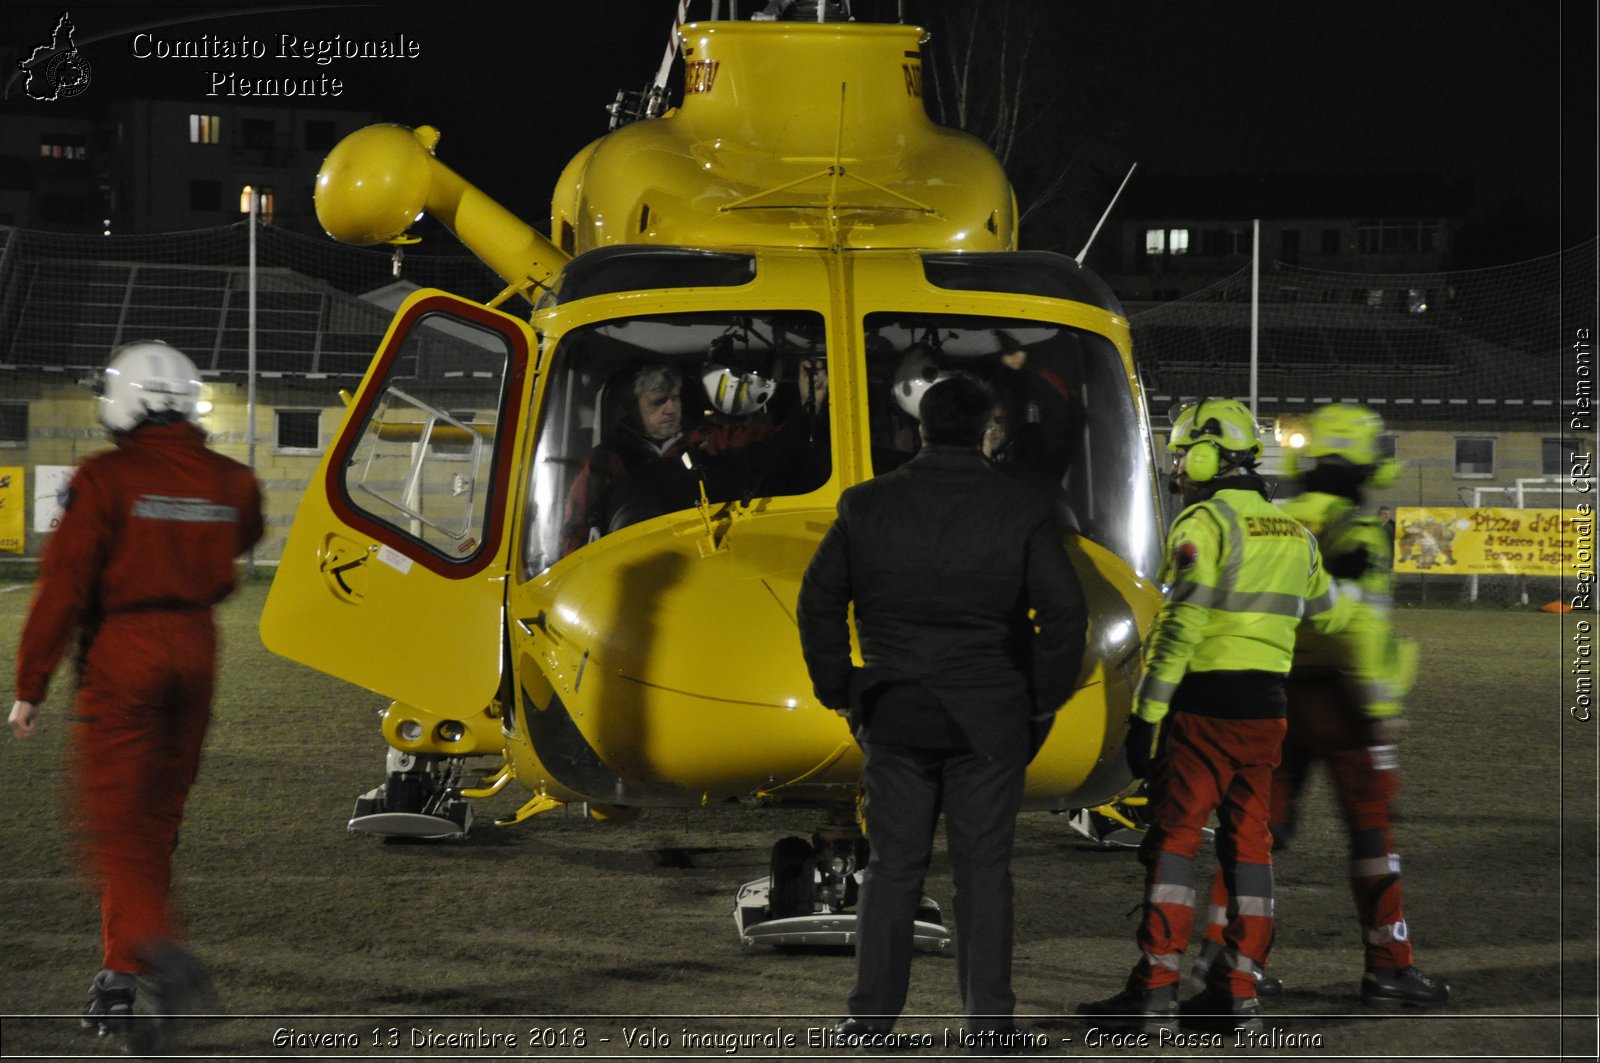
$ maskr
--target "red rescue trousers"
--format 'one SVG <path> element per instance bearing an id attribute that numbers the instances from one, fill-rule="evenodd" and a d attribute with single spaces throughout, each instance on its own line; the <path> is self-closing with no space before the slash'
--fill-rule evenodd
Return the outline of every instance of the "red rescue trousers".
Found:
<path id="1" fill-rule="evenodd" d="M 141 973 L 145 946 L 177 936 L 168 902 L 172 858 L 188 793 L 195 778 L 209 720 L 214 681 L 216 637 L 209 608 L 138 611 L 108 616 L 90 646 L 80 683 L 74 728 L 83 859 L 100 897 L 105 969 Z"/>
<path id="2" fill-rule="evenodd" d="M 1215 842 L 1221 871 L 1236 898 L 1224 932 L 1225 963 L 1216 964 L 1215 980 L 1237 998 L 1256 996 L 1256 970 L 1264 964 L 1272 937 L 1273 899 L 1268 803 L 1270 782 L 1285 737 L 1284 719 L 1228 719 L 1177 711 L 1168 716 L 1165 752 L 1158 760 L 1150 788 L 1149 827 L 1139 855 L 1146 868 L 1146 904 L 1137 936 L 1142 956 L 1134 971 L 1134 983 L 1148 991 L 1179 982 L 1181 961 L 1194 928 L 1195 858 L 1202 844 L 1204 827 L 1215 810 L 1219 824 Z"/>
<path id="3" fill-rule="evenodd" d="M 1391 808 L 1401 785 L 1394 746 L 1373 741 L 1370 723 L 1336 672 L 1296 673 L 1287 681 L 1288 730 L 1280 766 L 1273 774 L 1270 824 L 1278 848 L 1284 848 L 1295 823 L 1298 801 L 1313 766 L 1324 762 L 1350 838 L 1349 878 L 1357 915 L 1362 928 L 1367 968 L 1399 969 L 1413 964 L 1413 952 L 1404 913 L 1399 858 L 1393 847 Z M 1207 939 L 1222 942 L 1228 902 L 1228 888 L 1219 874 L 1213 885 Z"/>

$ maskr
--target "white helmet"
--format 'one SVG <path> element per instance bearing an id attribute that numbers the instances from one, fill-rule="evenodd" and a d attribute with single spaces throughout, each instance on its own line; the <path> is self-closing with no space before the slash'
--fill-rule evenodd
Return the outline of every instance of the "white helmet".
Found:
<path id="1" fill-rule="evenodd" d="M 907 415 L 920 422 L 919 409 L 924 393 L 936 382 L 949 376 L 923 346 L 914 346 L 902 359 L 896 371 L 892 386 L 893 397 Z"/>
<path id="2" fill-rule="evenodd" d="M 196 415 L 202 386 L 197 368 L 184 354 L 160 341 L 129 344 L 116 351 L 104 373 L 99 401 L 100 421 L 113 432 L 129 432 L 153 416 L 191 421 Z"/>
<path id="3" fill-rule="evenodd" d="M 755 371 L 737 372 L 722 363 L 708 362 L 703 367 L 701 379 L 706 393 L 713 406 L 727 416 L 744 416 L 762 409 L 771 398 L 776 389 L 775 380 Z"/>

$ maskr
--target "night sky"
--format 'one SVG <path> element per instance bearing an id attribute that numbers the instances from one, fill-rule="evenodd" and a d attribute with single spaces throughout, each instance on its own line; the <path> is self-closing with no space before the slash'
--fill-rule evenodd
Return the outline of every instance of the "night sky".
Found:
<path id="1" fill-rule="evenodd" d="M 1026 79 L 1036 118 L 1014 173 L 1025 204 L 1040 175 L 1070 164 L 1083 176 L 1073 191 L 1100 206 L 1130 163 L 1165 174 L 1430 174 L 1471 182 L 1477 219 L 1497 218 L 1507 259 L 1556 250 L 1594 236 L 1596 54 L 1593 4 L 1539 0 L 1511 6 L 1500 0 L 1335 0 L 1331 3 L 1015 0 L 1011 8 L 1036 48 Z M 525 0 L 521 2 L 298 7 L 9 4 L 0 15 L 0 40 L 10 66 L 45 42 L 62 10 L 70 11 L 93 74 L 90 89 L 72 101 L 32 101 L 12 79 L 0 114 L 90 113 L 118 96 L 145 95 L 205 103 L 209 70 L 225 68 L 245 77 L 341 77 L 343 96 L 292 101 L 306 106 L 377 110 L 388 120 L 441 127 L 440 158 L 540 228 L 548 224 L 550 190 L 562 165 L 582 144 L 606 131 L 605 107 L 620 88 L 639 89 L 652 79 L 666 46 L 676 0 Z M 275 45 L 279 35 L 387 39 L 403 31 L 421 53 L 412 60 L 343 60 L 324 67 L 304 60 L 135 59 L 129 47 L 133 30 L 148 26 L 163 40 L 248 36 Z M 957 35 L 944 23 L 965 5 L 905 0 L 906 19 L 935 27 L 934 50 Z M 895 0 L 856 0 L 857 15 L 894 18 Z M 690 18 L 708 15 L 712 0 L 692 0 Z M 983 14 L 990 25 L 1003 5 L 987 0 Z"/>

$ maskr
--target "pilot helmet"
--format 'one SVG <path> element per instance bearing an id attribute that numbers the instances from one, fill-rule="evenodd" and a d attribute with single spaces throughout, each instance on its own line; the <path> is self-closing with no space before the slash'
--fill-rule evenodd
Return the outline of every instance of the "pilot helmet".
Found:
<path id="1" fill-rule="evenodd" d="M 914 346 L 903 357 L 893 378 L 892 391 L 895 400 L 903 411 L 914 420 L 920 421 L 919 409 L 924 394 L 934 383 L 951 375 L 942 368 L 924 346 Z"/>
<path id="2" fill-rule="evenodd" d="M 707 396 L 713 407 L 726 416 L 745 416 L 763 409 L 776 390 L 776 382 L 770 375 L 754 370 L 741 371 L 717 361 L 709 361 L 703 366 L 701 378 Z"/>
<path id="3" fill-rule="evenodd" d="M 103 425 L 114 432 L 129 432 L 147 421 L 165 422 L 194 419 L 197 414 L 202 385 L 197 368 L 187 356 L 162 341 L 128 344 L 116 350 L 98 382 L 99 416 Z"/>

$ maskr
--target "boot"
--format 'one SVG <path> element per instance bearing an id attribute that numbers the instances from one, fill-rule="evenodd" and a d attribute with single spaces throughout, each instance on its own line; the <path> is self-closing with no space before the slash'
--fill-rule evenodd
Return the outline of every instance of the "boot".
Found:
<path id="1" fill-rule="evenodd" d="M 1154 1032 L 1160 1030 L 1176 1031 L 1178 1027 L 1178 1010 L 1176 986 L 1170 985 L 1151 990 L 1143 989 L 1131 980 L 1122 992 L 1107 999 L 1079 1004 L 1075 1010 L 1078 1015 L 1095 1019 L 1098 1025 L 1108 1030 Z"/>
<path id="2" fill-rule="evenodd" d="M 92 981 L 87 1005 L 80 1021 L 83 1028 L 96 1031 L 98 1036 L 127 1035 L 132 1019 L 137 982 L 136 976 L 130 973 L 101 970 Z"/>
<path id="3" fill-rule="evenodd" d="M 1204 991 L 1179 1004 L 1179 1011 L 1183 1027 L 1197 1030 L 1228 1032 L 1238 1030 L 1260 1033 L 1264 1026 L 1260 1002 L 1256 997 L 1234 998 L 1224 989 L 1209 985 Z"/>
<path id="4" fill-rule="evenodd" d="M 1426 975 L 1413 965 L 1398 969 L 1368 968 L 1360 985 L 1361 1003 L 1367 1006 L 1387 1008 L 1431 1008 L 1447 1003 L 1451 989 L 1447 982 Z"/>

